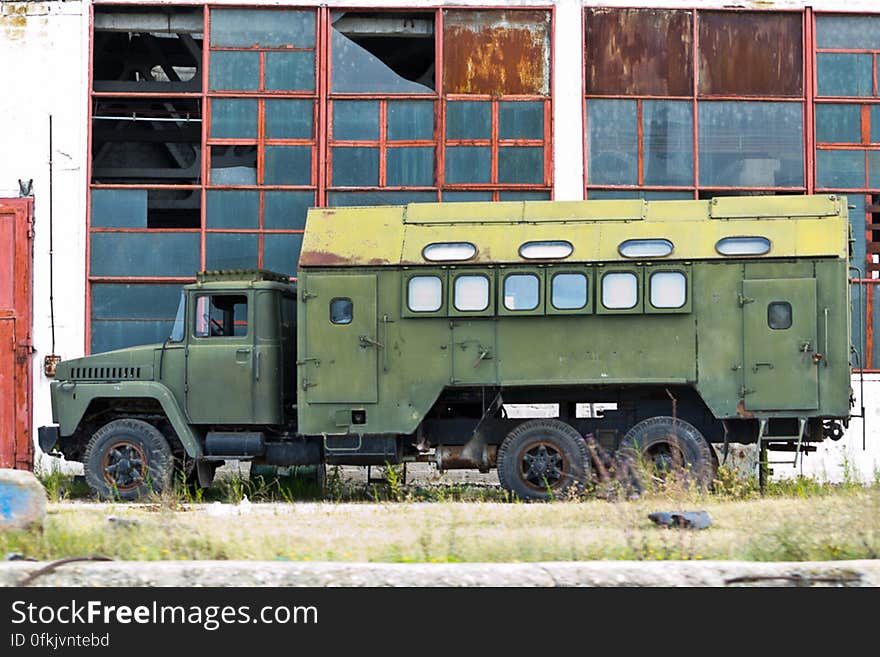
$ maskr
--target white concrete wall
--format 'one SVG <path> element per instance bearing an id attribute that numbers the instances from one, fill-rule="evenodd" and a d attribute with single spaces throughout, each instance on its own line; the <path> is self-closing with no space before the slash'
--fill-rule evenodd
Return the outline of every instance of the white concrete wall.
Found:
<path id="1" fill-rule="evenodd" d="M 34 246 L 34 427 L 52 422 L 47 379 L 43 374 L 42 359 L 52 351 L 49 298 L 49 115 L 53 115 L 54 235 L 55 352 L 67 359 L 84 353 L 85 313 L 85 231 L 89 31 L 89 1 L 15 2 L 0 0 L 0 157 L 0 196 L 18 196 L 18 179 L 34 179 L 36 231 Z M 457 0 L 447 3 L 420 1 L 407 3 L 396 0 L 333 0 L 329 2 L 248 2 L 244 0 L 215 0 L 213 4 L 370 7 L 435 6 L 442 3 L 457 6 L 555 6 L 553 94 L 554 104 L 554 162 L 555 198 L 562 200 L 583 199 L 582 35 L 581 6 L 643 6 L 721 8 L 730 5 L 722 0 L 657 1 L 633 0 L 608 0 L 601 2 L 570 0 Z M 805 472 L 836 478 L 843 476 L 843 454 L 848 457 L 851 470 L 866 478 L 873 477 L 880 459 L 880 381 L 875 377 L 865 383 L 869 420 L 866 452 L 861 451 L 861 420 L 854 420 L 845 439 L 805 459 Z M 809 4 L 816 10 L 880 12 L 878 0 L 779 0 L 772 2 L 757 0 L 737 3 L 739 9 L 800 9 Z"/>

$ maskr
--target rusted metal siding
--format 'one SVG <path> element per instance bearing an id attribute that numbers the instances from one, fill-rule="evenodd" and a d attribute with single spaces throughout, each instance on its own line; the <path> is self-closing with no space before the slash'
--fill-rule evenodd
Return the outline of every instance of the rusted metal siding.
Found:
<path id="1" fill-rule="evenodd" d="M 32 469 L 33 453 L 31 410 L 32 404 L 31 326 L 32 306 L 31 292 L 32 222 L 33 201 L 29 198 L 15 199 L 0 199 L 0 251 L 3 261 L 0 267 L 0 468 Z"/>
<path id="2" fill-rule="evenodd" d="M 595 8 L 586 10 L 585 47 L 586 93 L 591 94 L 606 94 L 684 96 L 692 94 L 692 54 L 692 12 L 679 10 Z"/>
<path id="3" fill-rule="evenodd" d="M 699 12 L 699 94 L 786 96 L 801 96 L 803 92 L 803 44 L 802 15 L 797 13 L 735 12 Z"/>
<path id="4" fill-rule="evenodd" d="M 448 10 L 443 12 L 443 70 L 444 92 L 450 94 L 528 95 L 550 95 L 550 11 L 516 11 L 490 10 L 480 11 Z"/>

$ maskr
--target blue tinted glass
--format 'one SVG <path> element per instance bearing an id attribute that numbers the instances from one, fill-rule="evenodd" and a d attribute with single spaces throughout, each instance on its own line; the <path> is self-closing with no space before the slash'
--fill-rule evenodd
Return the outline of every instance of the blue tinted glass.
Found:
<path id="1" fill-rule="evenodd" d="M 815 109 L 816 115 L 816 140 L 821 143 L 861 143 L 861 107 L 857 105 L 833 104 L 817 104 Z"/>
<path id="2" fill-rule="evenodd" d="M 138 345 L 162 343 L 170 335 L 174 319 L 165 321 L 121 321 L 93 320 L 91 324 L 91 353 L 99 353 Z"/>
<path id="3" fill-rule="evenodd" d="M 818 48 L 841 49 L 880 49 L 880 17 L 873 16 L 817 15 L 816 20 L 816 30 L 817 44 Z"/>
<path id="4" fill-rule="evenodd" d="M 592 200 L 644 199 L 649 200 L 691 200 L 695 198 L 693 192 L 687 191 L 616 190 L 599 190 L 589 189 L 587 197 Z"/>
<path id="5" fill-rule="evenodd" d="M 868 186 L 873 189 L 880 189 L 880 152 L 876 151 L 868 151 Z"/>
<path id="6" fill-rule="evenodd" d="M 871 96 L 873 89 L 873 56 L 869 54 L 837 53 L 817 53 L 817 64 L 818 94 L 822 96 Z"/>
<path id="7" fill-rule="evenodd" d="M 295 99 L 287 99 L 283 100 L 265 100 L 265 120 L 266 138 L 271 139 L 311 139 L 313 132 L 313 108 L 314 104 L 313 100 Z"/>
<path id="8" fill-rule="evenodd" d="M 693 112 L 692 103 L 688 101 L 657 101 L 645 100 L 642 105 L 643 137 L 643 179 L 645 185 L 669 185 L 682 186 L 694 184 L 693 163 Z"/>
<path id="9" fill-rule="evenodd" d="M 570 310 L 583 308 L 587 302 L 587 278 L 584 274 L 574 273 L 561 273 L 553 276 L 551 280 L 551 303 L 554 308 L 562 310 Z"/>
<path id="10" fill-rule="evenodd" d="M 211 138 L 247 138 L 256 139 L 257 133 L 258 100 L 246 99 L 216 99 L 211 99 Z"/>
<path id="11" fill-rule="evenodd" d="M 92 284 L 92 319 L 134 318 L 143 319 L 157 319 L 174 320 L 181 293 L 179 284 Z"/>
<path id="12" fill-rule="evenodd" d="M 211 185 L 257 185 L 257 146 L 243 146 L 210 146 L 211 161 L 210 180 Z"/>
<path id="13" fill-rule="evenodd" d="M 491 135 L 491 103 L 483 101 L 447 101 L 446 106 L 446 138 L 451 140 L 456 139 L 489 139 Z"/>
<path id="14" fill-rule="evenodd" d="M 865 184 L 865 152 L 848 150 L 816 150 L 816 186 L 823 188 L 863 188 Z"/>
<path id="15" fill-rule="evenodd" d="M 259 192 L 253 191 L 221 191 L 209 190 L 206 194 L 206 227 L 211 228 L 259 228 Z"/>
<path id="16" fill-rule="evenodd" d="M 379 101 L 333 101 L 333 138 L 337 140 L 379 140 Z"/>
<path id="17" fill-rule="evenodd" d="M 430 101 L 387 101 L 387 140 L 432 140 L 434 136 L 434 103 Z"/>
<path id="18" fill-rule="evenodd" d="M 517 147 L 503 147 L 498 149 L 498 183 L 542 184 L 544 180 L 544 147 Z"/>
<path id="19" fill-rule="evenodd" d="M 91 264 L 90 272 L 91 276 L 194 276 L 200 265 L 200 241 L 198 233 L 92 233 L 91 238 L 90 260 Z"/>
<path id="20" fill-rule="evenodd" d="M 210 53 L 209 68 L 209 85 L 211 90 L 257 90 L 259 86 L 260 65 L 259 60 L 260 54 L 256 52 L 215 51 Z"/>
<path id="21" fill-rule="evenodd" d="M 271 229 L 301 229 L 305 227 L 307 209 L 315 205 L 314 191 L 266 191 L 264 195 L 264 228 Z"/>
<path id="22" fill-rule="evenodd" d="M 308 146 L 266 146 L 265 151 L 265 185 L 311 185 L 311 158 L 312 148 Z"/>
<path id="23" fill-rule="evenodd" d="M 430 186 L 434 184 L 434 147 L 408 147 L 406 148 L 391 148 L 387 149 L 386 177 L 388 186 Z"/>
<path id="24" fill-rule="evenodd" d="M 491 191 L 481 192 L 477 191 L 473 192 L 463 191 L 444 191 L 442 194 L 442 202 L 476 202 L 493 201 L 493 195 Z"/>
<path id="25" fill-rule="evenodd" d="M 489 183 L 491 175 L 491 149 L 487 147 L 457 146 L 446 148 L 445 167 L 445 181 L 450 184 L 463 183 Z"/>
<path id="26" fill-rule="evenodd" d="M 588 181 L 593 184 L 638 184 L 638 145 L 637 102 L 629 100 L 598 100 L 590 99 L 587 104 L 588 160 Z"/>
<path id="27" fill-rule="evenodd" d="M 500 139 L 544 139 L 544 103 L 539 101 L 504 101 L 498 103 L 498 127 Z"/>
<path id="28" fill-rule="evenodd" d="M 221 269 L 253 269 L 258 267 L 258 252 L 259 238 L 257 234 L 249 233 L 207 233 L 206 238 L 206 269 L 210 270 Z"/>
<path id="29" fill-rule="evenodd" d="M 282 90 L 315 91 L 315 55 L 313 51 L 294 51 L 292 52 L 266 52 L 265 57 L 265 86 L 267 90 Z"/>
<path id="30" fill-rule="evenodd" d="M 93 189 L 91 193 L 91 227 L 110 227 L 147 228 L 147 190 L 125 189 L 121 190 L 109 189 Z"/>
<path id="31" fill-rule="evenodd" d="M 550 191 L 503 191 L 499 193 L 499 201 L 538 201 L 549 200 L 551 199 L 551 195 Z"/>
<path id="32" fill-rule="evenodd" d="M 435 192 L 431 191 L 367 191 L 363 192 L 328 192 L 328 206 L 335 207 L 388 205 L 404 205 L 411 203 L 435 202 L 437 198 Z"/>
<path id="33" fill-rule="evenodd" d="M 352 41 L 335 29 L 331 29 L 332 91 L 337 92 L 366 93 L 409 93 L 413 94 L 424 93 L 433 94 L 432 80 L 425 84 L 411 81 L 399 75 L 366 49 Z"/>
<path id="34" fill-rule="evenodd" d="M 800 103 L 719 101 L 699 103 L 699 116 L 700 184 L 707 186 L 739 187 L 743 186 L 798 187 L 803 186 L 803 132 L 802 107 Z"/>
<path id="35" fill-rule="evenodd" d="M 870 121 L 871 125 L 870 132 L 870 140 L 872 143 L 876 143 L 880 142 L 880 105 L 872 105 L 870 109 Z"/>
<path id="36" fill-rule="evenodd" d="M 315 10 L 279 10 L 211 9 L 210 25 L 211 31 L 211 45 L 224 47 L 280 47 L 289 46 L 301 48 L 310 48 L 315 46 Z"/>
<path id="37" fill-rule="evenodd" d="M 337 187 L 352 186 L 377 186 L 379 182 L 379 148 L 354 147 L 354 148 L 338 147 L 332 149 L 332 185 Z"/>
<path id="38" fill-rule="evenodd" d="M 265 234 L 263 249 L 263 267 L 290 276 L 295 276 L 303 238 L 303 234 Z"/>

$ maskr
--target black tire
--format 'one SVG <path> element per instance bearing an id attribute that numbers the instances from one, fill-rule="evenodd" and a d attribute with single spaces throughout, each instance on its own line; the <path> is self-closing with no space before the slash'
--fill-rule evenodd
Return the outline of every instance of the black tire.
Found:
<path id="1" fill-rule="evenodd" d="M 627 473 L 630 482 L 639 490 L 645 490 L 652 480 L 663 480 L 669 472 L 674 472 L 685 481 L 692 483 L 703 489 L 710 488 L 716 474 L 716 463 L 712 448 L 698 429 L 685 420 L 668 416 L 657 416 L 639 422 L 628 431 L 621 442 L 619 454 L 622 469 Z"/>
<path id="2" fill-rule="evenodd" d="M 170 488 L 174 466 L 174 458 L 165 436 L 154 426 L 144 421 L 133 419 L 119 419 L 108 423 L 95 432 L 86 447 L 83 461 L 86 482 L 101 499 L 116 499 L 130 501 L 142 498 L 153 492 L 159 492 Z"/>
<path id="3" fill-rule="evenodd" d="M 581 490 L 590 477 L 590 457 L 584 439 L 576 429 L 561 421 L 553 419 L 532 419 L 518 425 L 509 433 L 500 446 L 497 456 L 497 472 L 502 487 L 520 499 L 531 500 L 551 500 L 571 489 Z"/>

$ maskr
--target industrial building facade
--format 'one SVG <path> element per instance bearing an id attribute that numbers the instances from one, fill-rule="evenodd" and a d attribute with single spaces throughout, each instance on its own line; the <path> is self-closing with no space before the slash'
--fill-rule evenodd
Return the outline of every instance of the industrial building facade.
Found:
<path id="1" fill-rule="evenodd" d="M 65 357 L 162 340 L 170 330 L 181 284 L 193 280 L 198 269 L 265 267 L 294 276 L 308 207 L 440 201 L 711 198 L 718 195 L 836 193 L 848 195 L 863 316 L 854 312 L 854 335 L 866 348 L 865 371 L 880 371 L 880 344 L 875 345 L 873 324 L 880 321 L 880 261 L 880 90 L 878 86 L 880 14 L 870 1 L 748 2 L 731 9 L 720 2 L 416 2 L 286 3 L 99 2 L 0 2 L 0 52 L 29 72 L 20 79 L 9 69 L 3 83 L 22 92 L 2 101 L 8 150 L 22 155 L 0 162 L 0 196 L 18 195 L 17 179 L 34 179 L 34 407 L 31 414 L 39 424 L 50 420 L 43 358 L 52 351 Z M 54 249 L 47 243 L 50 180 L 53 184 Z M 54 149 L 48 150 L 48 115 L 54 119 Z"/>

